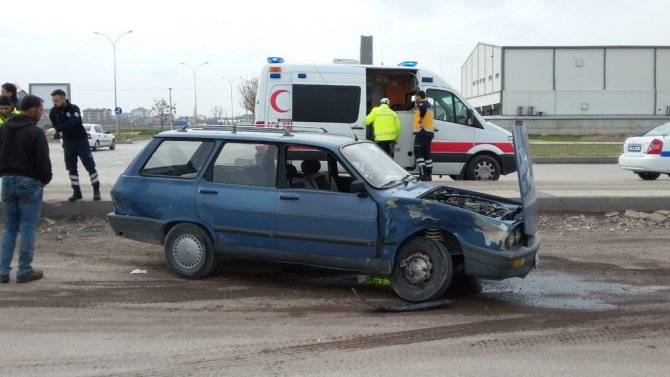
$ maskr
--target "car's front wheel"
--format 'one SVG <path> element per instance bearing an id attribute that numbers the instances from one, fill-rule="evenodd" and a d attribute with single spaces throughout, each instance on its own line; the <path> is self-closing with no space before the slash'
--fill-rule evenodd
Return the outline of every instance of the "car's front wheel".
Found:
<path id="1" fill-rule="evenodd" d="M 110 150 L 114 150 L 115 148 L 115 139 L 112 139 L 111 143 L 109 147 Z"/>
<path id="2" fill-rule="evenodd" d="M 182 223 L 175 226 L 168 232 L 164 246 L 165 257 L 168 265 L 175 274 L 181 277 L 189 279 L 200 279 L 204 278 L 210 274 L 216 266 L 216 257 L 211 239 L 207 233 L 200 227 L 194 224 L 188 223 Z"/>
<path id="3" fill-rule="evenodd" d="M 409 239 L 398 251 L 390 278 L 392 290 L 402 299 L 413 302 L 420 302 L 438 299 L 447 291 L 453 276 L 453 264 L 448 251 L 444 245 L 434 240 L 423 237 Z"/>
<path id="4" fill-rule="evenodd" d="M 635 173 L 642 179 L 645 180 L 656 180 L 660 175 L 660 173 L 640 172 Z"/>

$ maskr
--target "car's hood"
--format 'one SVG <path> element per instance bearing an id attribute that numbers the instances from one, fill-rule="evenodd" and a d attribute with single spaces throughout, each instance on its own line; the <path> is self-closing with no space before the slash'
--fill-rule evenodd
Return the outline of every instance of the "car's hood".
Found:
<path id="1" fill-rule="evenodd" d="M 534 183 L 532 162 L 527 134 L 525 127 L 521 124 L 515 124 L 513 130 L 513 141 L 514 145 L 521 202 L 523 206 L 524 226 L 525 233 L 530 236 L 534 235 L 537 229 L 537 220 L 538 212 L 537 197 Z"/>

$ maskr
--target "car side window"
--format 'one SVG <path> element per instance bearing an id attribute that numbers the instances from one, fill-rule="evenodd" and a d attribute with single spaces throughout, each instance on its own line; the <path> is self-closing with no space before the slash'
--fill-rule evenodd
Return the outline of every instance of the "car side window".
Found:
<path id="1" fill-rule="evenodd" d="M 275 187 L 276 182 L 277 152 L 277 148 L 275 145 L 262 143 L 251 143 L 227 142 L 223 146 L 216 159 L 212 167 L 210 178 L 212 182 L 244 185 L 264 187 Z"/>
<path id="2" fill-rule="evenodd" d="M 94 131 L 97 133 L 103 133 L 100 128 L 99 126 L 94 126 Z"/>
<path id="3" fill-rule="evenodd" d="M 210 141 L 190 140 L 164 140 L 156 149 L 140 171 L 140 175 L 145 175 L 171 177 L 188 178 L 192 179 L 196 177 L 202 169 L 207 159 L 214 147 L 214 142 Z"/>
<path id="4" fill-rule="evenodd" d="M 427 95 L 429 102 L 433 105 L 434 111 L 434 116 L 436 120 L 444 121 L 454 123 L 456 122 L 455 115 L 454 107 L 453 94 L 449 92 L 440 90 L 430 89 L 427 91 Z"/>

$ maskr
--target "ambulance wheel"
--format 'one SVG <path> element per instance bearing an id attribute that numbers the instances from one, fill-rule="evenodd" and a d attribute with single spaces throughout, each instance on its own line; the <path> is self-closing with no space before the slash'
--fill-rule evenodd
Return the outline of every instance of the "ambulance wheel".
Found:
<path id="1" fill-rule="evenodd" d="M 479 155 L 472 159 L 467 166 L 467 171 L 466 176 L 468 180 L 486 180 L 497 181 L 500 176 L 500 166 L 496 159 L 488 155 Z"/>
<path id="2" fill-rule="evenodd" d="M 453 265 L 450 254 L 444 245 L 434 240 L 423 237 L 409 239 L 398 251 L 390 278 L 392 290 L 401 298 L 411 302 L 421 302 L 435 300 L 444 295 L 450 285 L 453 275 Z"/>
<path id="3" fill-rule="evenodd" d="M 641 179 L 646 180 L 656 180 L 660 175 L 660 173 L 641 172 L 637 172 L 639 173 L 636 173 Z"/>

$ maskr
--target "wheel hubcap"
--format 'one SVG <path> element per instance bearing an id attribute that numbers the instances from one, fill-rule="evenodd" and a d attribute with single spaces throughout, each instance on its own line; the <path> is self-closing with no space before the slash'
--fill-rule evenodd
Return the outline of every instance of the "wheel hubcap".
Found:
<path id="1" fill-rule="evenodd" d="M 482 180 L 488 180 L 492 179 L 495 172 L 491 164 L 483 162 L 476 166 L 474 170 L 475 176 L 477 179 Z"/>
<path id="2" fill-rule="evenodd" d="M 189 234 L 178 236 L 178 238 L 173 242 L 173 255 L 176 262 L 184 268 L 191 269 L 199 265 L 203 257 L 203 247 L 197 238 Z"/>
<path id="3" fill-rule="evenodd" d="M 410 283 L 416 285 L 425 283 L 431 278 L 433 266 L 428 255 L 421 253 L 414 253 L 402 261 L 400 265 L 404 276 Z"/>

